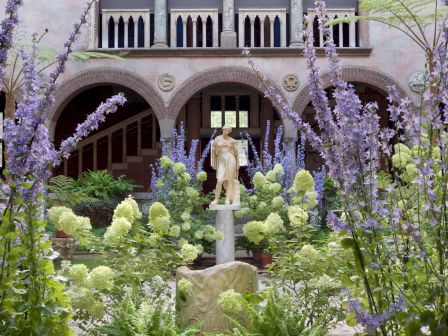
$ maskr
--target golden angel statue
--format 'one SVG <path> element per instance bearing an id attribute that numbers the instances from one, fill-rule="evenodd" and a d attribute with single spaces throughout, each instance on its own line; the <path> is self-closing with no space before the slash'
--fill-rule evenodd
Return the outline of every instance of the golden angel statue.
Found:
<path id="1" fill-rule="evenodd" d="M 215 138 L 212 145 L 211 160 L 211 167 L 216 170 L 217 185 L 215 191 L 215 200 L 210 204 L 214 205 L 218 204 L 222 189 L 224 185 L 226 198 L 225 205 L 234 204 L 239 204 L 239 184 L 238 180 L 239 164 L 238 146 L 237 141 L 229 136 L 232 130 L 231 126 L 224 125 L 222 129 L 223 134 Z"/>

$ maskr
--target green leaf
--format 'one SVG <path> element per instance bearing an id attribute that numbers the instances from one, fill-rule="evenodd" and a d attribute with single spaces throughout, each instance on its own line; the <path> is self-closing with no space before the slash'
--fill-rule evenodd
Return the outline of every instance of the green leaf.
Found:
<path id="1" fill-rule="evenodd" d="M 341 240 L 341 246 L 346 249 L 354 248 L 354 242 L 353 238 L 345 238 Z"/>

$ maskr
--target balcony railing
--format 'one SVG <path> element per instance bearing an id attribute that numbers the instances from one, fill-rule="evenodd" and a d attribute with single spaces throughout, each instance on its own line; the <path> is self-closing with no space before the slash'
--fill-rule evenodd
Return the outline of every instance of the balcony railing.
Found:
<path id="1" fill-rule="evenodd" d="M 219 30 L 218 9 L 191 9 L 187 10 L 181 9 L 171 9 L 171 47 L 192 47 L 196 48 L 215 47 L 219 47 Z"/>
<path id="2" fill-rule="evenodd" d="M 141 47 L 146 48 L 150 48 L 150 10 L 148 9 L 129 10 L 121 9 L 104 9 L 102 12 L 102 48 L 136 48 Z"/>
<path id="3" fill-rule="evenodd" d="M 287 31 L 286 8 L 284 9 L 271 9 L 267 10 L 261 9 L 239 9 L 238 18 L 238 35 L 239 47 L 287 47 L 287 41 L 286 39 Z"/>
<path id="4" fill-rule="evenodd" d="M 347 47 L 354 48 L 358 46 L 357 37 L 357 26 L 355 22 L 346 23 L 340 22 L 332 27 L 331 31 L 336 47 Z M 318 20 L 316 12 L 314 9 L 308 9 L 308 25 L 312 25 L 314 30 L 314 45 L 318 47 L 323 47 L 324 43 L 324 38 L 323 34 L 319 32 L 318 25 Z M 342 19 L 355 16 L 357 11 L 353 8 L 354 9 L 327 9 L 327 15 L 330 20 L 338 19 Z"/>
<path id="5" fill-rule="evenodd" d="M 217 9 L 172 9 L 166 15 L 168 22 L 167 27 L 161 26 L 155 27 L 151 21 L 154 16 L 151 9 L 99 9 L 99 5 L 96 1 L 90 13 L 89 32 L 89 48 L 120 49 L 150 48 L 154 34 L 162 30 L 162 36 L 169 35 L 171 39 L 162 43 L 165 48 L 167 44 L 172 48 L 215 48 L 220 46 L 220 36 L 222 32 L 221 15 Z M 284 48 L 289 46 L 287 37 L 293 28 L 288 26 L 298 20 L 287 19 L 288 8 L 266 9 L 247 9 L 241 8 L 236 11 L 235 29 L 237 34 L 237 47 L 266 48 Z M 360 46 L 361 37 L 356 23 L 342 22 L 333 26 L 331 31 L 333 35 L 335 43 L 338 48 L 355 48 Z M 322 48 L 324 41 L 324 36 L 319 32 L 316 11 L 312 9 L 307 9 L 308 25 L 314 26 L 314 45 Z M 328 9 L 328 15 L 330 19 L 340 19 L 355 16 L 356 8 L 346 9 Z M 296 40 L 294 45 L 298 45 Z"/>

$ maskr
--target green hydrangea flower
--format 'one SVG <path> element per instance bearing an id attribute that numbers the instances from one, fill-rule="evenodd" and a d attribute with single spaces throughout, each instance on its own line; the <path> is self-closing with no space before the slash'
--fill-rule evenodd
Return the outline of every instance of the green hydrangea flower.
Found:
<path id="1" fill-rule="evenodd" d="M 399 144 L 394 145 L 394 152 L 397 154 L 406 154 L 410 156 L 412 155 L 412 152 L 410 148 L 402 143 L 397 143 Z"/>
<path id="2" fill-rule="evenodd" d="M 275 194 L 278 194 L 282 189 L 282 187 L 280 183 L 274 182 L 276 183 L 272 183 L 269 187 L 269 191 L 270 191 Z"/>
<path id="3" fill-rule="evenodd" d="M 282 230 L 284 228 L 283 224 L 284 224 L 283 220 L 278 213 L 271 213 L 267 218 L 265 221 L 266 228 L 267 230 L 267 234 L 275 234 Z"/>
<path id="4" fill-rule="evenodd" d="M 66 213 L 73 213 L 72 209 L 69 208 L 64 206 L 52 206 L 47 212 L 48 218 L 55 226 L 58 223 L 61 216 Z"/>
<path id="5" fill-rule="evenodd" d="M 127 235 L 132 226 L 132 225 L 126 218 L 120 217 L 122 218 L 116 218 L 112 223 L 107 229 L 104 235 L 104 240 L 107 245 L 114 246 L 118 244 L 123 238 L 123 237 Z"/>
<path id="6" fill-rule="evenodd" d="M 113 219 L 121 217 L 126 218 L 129 222 L 133 223 L 136 220 L 141 219 L 142 215 L 142 214 L 139 209 L 139 207 L 137 203 L 133 198 L 134 197 L 130 196 L 124 200 L 119 204 L 117 206 L 114 211 L 114 214 Z"/>
<path id="7" fill-rule="evenodd" d="M 181 227 L 178 225 L 173 225 L 169 230 L 169 235 L 173 237 L 177 237 L 179 236 L 181 231 Z"/>
<path id="8" fill-rule="evenodd" d="M 181 246 L 181 251 L 182 259 L 187 263 L 193 262 L 197 257 L 199 253 L 199 250 L 195 246 L 188 243 L 186 243 Z"/>
<path id="9" fill-rule="evenodd" d="M 266 172 L 266 177 L 267 181 L 271 182 L 275 182 L 276 180 L 276 174 L 273 170 Z"/>
<path id="10" fill-rule="evenodd" d="M 242 296 L 241 294 L 236 292 L 232 289 L 230 289 L 226 291 L 221 293 L 218 297 L 217 303 L 219 307 L 225 314 L 229 314 L 231 315 L 240 313 L 243 309 L 242 300 Z"/>
<path id="11" fill-rule="evenodd" d="M 191 223 L 189 222 L 186 222 L 182 223 L 181 227 L 182 231 L 189 231 L 191 228 Z"/>
<path id="12" fill-rule="evenodd" d="M 156 202 L 152 204 L 149 210 L 149 217 L 150 221 L 152 221 L 158 218 L 162 217 L 166 217 L 170 218 L 170 216 L 169 212 L 165 206 L 161 203 L 160 202 Z"/>
<path id="13" fill-rule="evenodd" d="M 306 211 L 305 211 L 299 206 L 290 206 L 288 210 L 288 217 L 290 221 L 290 224 L 295 227 L 299 227 L 304 225 L 308 219 L 308 215 Z"/>
<path id="14" fill-rule="evenodd" d="M 73 280 L 76 285 L 82 287 L 82 286 L 86 286 L 88 282 L 88 274 L 89 272 L 87 266 L 83 264 L 78 264 L 70 266 L 69 271 L 69 277 Z"/>
<path id="15" fill-rule="evenodd" d="M 173 167 L 173 169 L 174 173 L 180 176 L 181 175 L 186 171 L 186 165 L 180 162 L 176 162 Z"/>
<path id="16" fill-rule="evenodd" d="M 114 284 L 113 280 L 114 280 L 115 275 L 114 271 L 110 268 L 106 266 L 98 266 L 91 271 L 89 277 L 89 282 L 92 288 L 95 288 L 101 290 L 110 290 L 113 288 Z"/>
<path id="17" fill-rule="evenodd" d="M 266 179 L 264 175 L 260 172 L 256 172 L 256 173 L 253 178 L 252 181 L 256 189 L 262 189 L 263 187 L 266 183 Z"/>
<path id="18" fill-rule="evenodd" d="M 190 199 L 195 199 L 199 196 L 199 192 L 195 189 L 191 187 L 187 187 L 185 190 L 185 191 L 187 195 Z"/>
<path id="19" fill-rule="evenodd" d="M 318 203 L 317 198 L 317 193 L 314 191 L 308 191 L 306 192 L 305 193 L 305 200 L 308 205 L 309 209 L 311 209 L 315 207 Z"/>
<path id="20" fill-rule="evenodd" d="M 399 168 L 405 168 L 408 163 L 411 163 L 411 157 L 409 154 L 405 153 L 399 153 L 392 155 L 392 163 L 394 167 Z"/>
<path id="21" fill-rule="evenodd" d="M 197 176 L 197 180 L 200 182 L 205 182 L 207 179 L 207 173 L 203 171 L 202 171 L 198 173 Z"/>
<path id="22" fill-rule="evenodd" d="M 282 208 L 284 204 L 284 200 L 282 196 L 277 196 L 273 198 L 271 203 L 273 208 L 276 209 Z"/>
<path id="23" fill-rule="evenodd" d="M 165 156 L 164 156 L 160 158 L 160 161 L 162 168 L 166 170 L 167 169 L 171 168 L 173 166 L 173 162 L 169 157 Z"/>
<path id="24" fill-rule="evenodd" d="M 195 232 L 195 235 L 194 233 L 195 238 L 199 240 L 204 238 L 204 232 L 200 230 L 199 230 Z"/>
<path id="25" fill-rule="evenodd" d="M 246 223 L 243 227 L 243 233 L 249 240 L 255 244 L 258 244 L 264 239 L 267 232 L 267 228 L 264 222 L 258 221 L 253 221 Z"/>
<path id="26" fill-rule="evenodd" d="M 177 290 L 180 295 L 188 296 L 193 288 L 193 283 L 187 279 L 185 278 L 181 278 L 177 283 Z"/>
<path id="27" fill-rule="evenodd" d="M 301 170 L 297 172 L 297 173 L 294 180 L 293 187 L 297 192 L 304 191 L 302 192 L 310 191 L 314 191 L 314 180 L 312 176 L 309 171 L 305 170 Z"/>

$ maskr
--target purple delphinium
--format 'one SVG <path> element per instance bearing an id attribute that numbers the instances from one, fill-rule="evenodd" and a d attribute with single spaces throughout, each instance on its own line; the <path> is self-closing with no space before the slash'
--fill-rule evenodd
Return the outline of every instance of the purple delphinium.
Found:
<path id="1" fill-rule="evenodd" d="M 23 3 L 23 0 L 8 0 L 6 4 L 5 11 L 6 16 L 0 24 L 0 80 L 2 80 L 5 74 L 5 69 L 7 61 L 8 53 L 13 44 L 13 40 L 14 30 L 19 21 L 18 14 L 18 10 Z"/>

